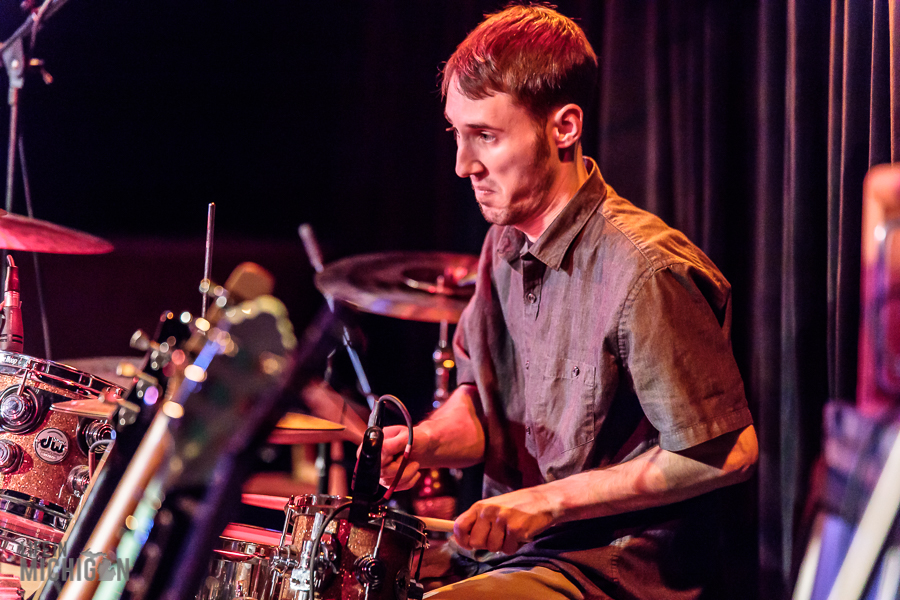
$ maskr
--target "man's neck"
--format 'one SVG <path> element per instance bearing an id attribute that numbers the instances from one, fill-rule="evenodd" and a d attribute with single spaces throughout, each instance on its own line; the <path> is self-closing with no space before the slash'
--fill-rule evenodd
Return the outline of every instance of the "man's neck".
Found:
<path id="1" fill-rule="evenodd" d="M 543 210 L 526 222 L 514 226 L 524 234 L 530 242 L 535 242 L 556 218 L 562 210 L 575 195 L 589 176 L 582 154 L 579 148 L 575 155 L 575 159 L 561 164 L 559 175 L 555 180 L 553 185 L 547 193 L 547 201 Z"/>

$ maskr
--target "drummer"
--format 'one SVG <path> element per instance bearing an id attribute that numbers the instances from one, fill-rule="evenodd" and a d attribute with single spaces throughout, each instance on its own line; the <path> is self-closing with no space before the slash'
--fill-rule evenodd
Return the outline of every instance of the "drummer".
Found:
<path id="1" fill-rule="evenodd" d="M 456 174 L 471 181 L 482 215 L 492 224 L 481 251 L 476 293 L 462 315 L 453 341 L 460 384 L 443 406 L 415 428 L 415 442 L 403 485 L 413 484 L 418 467 L 463 467 L 485 462 L 484 498 L 456 518 L 454 537 L 459 546 L 481 562 L 458 562 L 476 576 L 432 592 L 431 598 L 697 598 L 715 567 L 715 490 L 750 478 L 757 459 L 757 439 L 731 346 L 731 286 L 704 253 L 679 232 L 620 197 L 603 179 L 596 161 L 582 155 L 581 139 L 597 73 L 597 57 L 579 26 L 546 6 L 514 6 L 488 17 L 462 42 L 444 67 L 442 85 L 446 117 L 457 143 Z M 392 480 L 407 437 L 399 428 L 387 428 L 384 445 L 382 483 Z"/>

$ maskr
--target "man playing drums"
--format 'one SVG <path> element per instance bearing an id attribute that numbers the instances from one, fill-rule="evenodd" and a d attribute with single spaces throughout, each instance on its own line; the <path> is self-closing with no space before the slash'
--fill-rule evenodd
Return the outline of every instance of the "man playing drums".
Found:
<path id="1" fill-rule="evenodd" d="M 463 467 L 485 462 L 484 498 L 455 519 L 455 539 L 464 550 L 494 553 L 474 567 L 475 576 L 431 593 L 436 598 L 697 598 L 710 568 L 702 552 L 714 546 L 704 532 L 713 527 L 712 490 L 748 479 L 757 460 L 757 440 L 731 347 L 731 287 L 720 272 L 685 236 L 617 195 L 604 181 L 595 162 L 582 155 L 581 136 L 597 73 L 597 58 L 578 25 L 545 6 L 513 6 L 484 20 L 459 46 L 442 72 L 445 113 L 457 143 L 456 174 L 471 181 L 481 212 L 492 225 L 481 251 L 476 291 L 459 322 L 454 341 L 459 386 L 441 408 L 415 428 L 415 442 L 403 485 L 413 485 L 418 467 Z M 387 428 L 383 451 L 383 480 L 393 480 L 406 440 L 405 429 Z"/>

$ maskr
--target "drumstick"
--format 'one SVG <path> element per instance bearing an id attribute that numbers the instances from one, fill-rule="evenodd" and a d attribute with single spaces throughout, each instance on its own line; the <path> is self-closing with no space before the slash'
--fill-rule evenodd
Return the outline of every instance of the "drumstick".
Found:
<path id="1" fill-rule="evenodd" d="M 439 533 L 453 533 L 454 529 L 454 521 L 445 519 L 417 516 L 416 518 L 423 522 L 427 530 Z"/>

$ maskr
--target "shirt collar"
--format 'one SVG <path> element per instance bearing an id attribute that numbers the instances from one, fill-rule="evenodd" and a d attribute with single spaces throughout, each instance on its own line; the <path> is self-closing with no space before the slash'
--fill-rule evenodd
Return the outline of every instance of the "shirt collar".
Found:
<path id="1" fill-rule="evenodd" d="M 565 255 L 574 239 L 606 196 L 606 185 L 594 160 L 585 156 L 585 163 L 588 170 L 588 177 L 573 197 L 531 247 L 529 253 L 552 269 L 559 270 Z M 498 246 L 498 255 L 509 262 L 513 262 L 525 253 L 525 234 L 512 226 L 504 226 L 504 230 L 501 234 Z"/>

